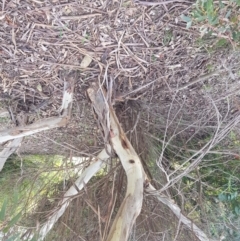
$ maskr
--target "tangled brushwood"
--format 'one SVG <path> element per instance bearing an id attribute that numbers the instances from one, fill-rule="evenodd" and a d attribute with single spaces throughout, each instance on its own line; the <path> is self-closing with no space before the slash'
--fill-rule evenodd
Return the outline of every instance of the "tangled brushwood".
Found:
<path id="1" fill-rule="evenodd" d="M 29 0 L 0 0 L 0 214 L 0 240 L 111 241 L 122 240 L 143 241 L 198 241 L 229 240 L 238 241 L 240 237 L 240 172 L 239 161 L 240 133 L 239 129 L 240 115 L 240 56 L 237 38 L 225 31 L 223 38 L 217 34 L 201 34 L 202 28 L 215 29 L 225 22 L 238 33 L 235 8 L 229 13 L 230 7 L 238 5 L 238 1 L 224 2 L 223 7 L 216 12 L 212 7 L 215 3 L 207 1 L 200 10 L 190 1 L 133 1 L 53 0 L 49 1 Z M 217 25 L 209 26 L 209 22 L 217 14 L 221 17 Z M 198 10 L 206 17 L 202 22 L 196 20 Z M 185 26 L 191 20 L 191 29 Z"/>

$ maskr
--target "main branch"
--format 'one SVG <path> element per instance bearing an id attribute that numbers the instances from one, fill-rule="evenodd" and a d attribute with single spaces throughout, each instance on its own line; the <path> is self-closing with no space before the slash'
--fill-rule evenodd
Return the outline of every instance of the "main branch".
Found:
<path id="1" fill-rule="evenodd" d="M 132 227 L 137 217 L 141 212 L 143 196 L 143 189 L 144 177 L 141 162 L 139 158 L 120 125 L 113 109 L 112 106 L 107 103 L 106 96 L 103 89 L 96 84 L 88 89 L 88 95 L 93 105 L 95 111 L 102 126 L 104 131 L 105 139 L 110 139 L 111 144 L 114 150 L 118 156 L 122 164 L 127 176 L 127 190 L 123 201 L 119 209 L 111 228 L 106 241 L 127 241 Z"/>

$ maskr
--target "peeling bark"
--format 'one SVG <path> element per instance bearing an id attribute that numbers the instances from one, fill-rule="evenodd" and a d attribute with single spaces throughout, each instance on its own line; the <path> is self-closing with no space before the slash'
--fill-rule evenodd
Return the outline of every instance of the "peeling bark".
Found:
<path id="1" fill-rule="evenodd" d="M 181 213 L 181 210 L 170 198 L 161 196 L 160 194 L 156 194 L 156 190 L 149 182 L 147 176 L 144 172 L 141 162 L 131 144 L 128 140 L 118 121 L 112 106 L 107 105 L 106 96 L 104 90 L 95 85 L 93 87 L 88 89 L 88 93 L 89 97 L 92 102 L 95 111 L 103 128 L 105 138 L 109 137 L 111 143 L 114 150 L 118 156 L 124 168 L 127 175 L 127 179 L 128 183 L 126 195 L 114 221 L 106 241 L 125 241 L 127 240 L 132 227 L 138 215 L 140 214 L 141 210 L 143 195 L 143 186 L 148 193 L 153 193 L 159 201 L 168 206 L 171 210 L 174 213 L 181 223 L 185 224 L 187 228 L 189 228 L 200 241 L 210 241 L 206 234 L 189 219 Z"/>
<path id="2" fill-rule="evenodd" d="M 143 196 L 143 186 L 145 187 L 145 191 L 155 196 L 159 201 L 168 206 L 178 219 L 190 229 L 200 241 L 210 241 L 206 234 L 200 229 L 189 219 L 181 213 L 181 209 L 168 197 L 164 197 L 157 193 L 155 188 L 147 181 L 147 177 L 143 170 L 141 162 L 139 158 L 120 125 L 112 106 L 107 103 L 106 96 L 103 90 L 96 85 L 88 89 L 88 94 L 96 113 L 103 128 L 106 142 L 110 140 L 111 145 L 118 156 L 122 164 L 127 176 L 127 189 L 125 197 L 119 209 L 111 228 L 106 241 L 127 241 L 133 225 L 137 217 L 141 212 Z M 22 137 L 36 133 L 41 131 L 63 126 L 67 124 L 69 114 L 68 109 L 72 101 L 73 95 L 68 86 L 67 91 L 65 88 L 62 106 L 60 110 L 63 116 L 46 119 L 24 127 L 18 127 L 0 132 L 0 143 L 13 139 L 8 145 L 0 154 L 0 172 L 8 157 L 14 152 L 21 143 Z M 103 164 L 109 157 L 109 151 L 104 150 L 98 156 L 96 160 L 86 169 L 76 181 L 74 185 L 65 193 L 63 200 L 59 203 L 59 207 L 42 226 L 39 231 L 39 240 L 43 240 L 54 225 L 63 214 L 69 205 L 74 195 L 78 193 L 97 171 L 101 168 Z"/>
<path id="3" fill-rule="evenodd" d="M 139 158 L 131 144 L 128 140 L 126 136 L 119 123 L 112 106 L 107 104 L 106 97 L 104 90 L 99 88 L 97 85 L 93 85 L 92 87 L 88 89 L 88 93 L 89 97 L 92 102 L 93 106 L 103 128 L 105 136 L 105 139 L 110 139 L 111 144 L 114 150 L 118 156 L 122 164 L 127 176 L 127 190 L 123 201 L 119 209 L 111 228 L 106 241 L 127 241 L 131 230 L 134 223 L 137 217 L 141 212 L 143 196 L 143 189 L 144 177 L 141 162 Z"/>

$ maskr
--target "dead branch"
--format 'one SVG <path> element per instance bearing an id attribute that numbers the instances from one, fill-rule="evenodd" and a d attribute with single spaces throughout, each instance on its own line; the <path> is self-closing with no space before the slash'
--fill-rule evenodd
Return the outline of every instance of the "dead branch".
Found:
<path id="1" fill-rule="evenodd" d="M 92 164 L 86 168 L 84 172 L 81 175 L 69 189 L 64 195 L 64 196 L 61 202 L 59 203 L 58 208 L 48 219 L 46 223 L 44 223 L 40 229 L 39 234 L 39 240 L 43 240 L 54 225 L 64 213 L 67 208 L 72 200 L 73 197 L 78 194 L 79 190 L 83 189 L 84 185 L 86 185 L 90 179 L 94 176 L 103 165 L 105 161 L 109 158 L 109 155 L 106 153 L 110 151 L 110 146 L 107 146 L 108 150 L 107 152 L 104 148 L 99 154 Z"/>
<path id="2" fill-rule="evenodd" d="M 22 127 L 17 127 L 10 129 L 4 130 L 0 132 L 0 143 L 10 140 L 14 139 L 19 138 L 30 135 L 46 130 L 59 127 L 64 126 L 66 125 L 68 121 L 68 117 L 62 116 L 64 117 L 53 117 L 43 120 L 38 121 L 30 125 L 29 125 Z"/>
<path id="3" fill-rule="evenodd" d="M 180 1 L 172 0 L 157 2 L 150 2 L 146 1 L 134 0 L 135 3 L 138 4 L 146 6 L 157 6 L 167 4 L 178 2 L 183 2 L 188 3 L 188 1 L 182 1 L 178 0 Z"/>
<path id="4" fill-rule="evenodd" d="M 157 191 L 151 184 L 143 181 L 148 179 L 143 170 L 142 165 L 135 151 L 128 140 L 119 123 L 112 106 L 108 105 L 106 109 L 106 102 L 104 90 L 95 85 L 93 87 L 88 89 L 88 95 L 99 118 L 105 132 L 105 136 L 109 135 L 112 146 L 119 157 L 126 172 L 128 181 L 127 193 L 123 202 L 114 221 L 109 234 L 106 240 L 108 241 L 123 240 L 127 240 L 129 233 L 134 222 L 141 210 L 142 199 L 143 183 L 147 183 L 145 186 L 147 192 Z M 200 229 L 190 220 L 181 213 L 181 209 L 172 201 L 166 197 L 162 197 L 159 193 L 154 192 L 158 200 L 168 206 L 177 217 L 181 223 L 185 224 L 190 229 L 194 232 L 195 236 L 199 238 L 202 241 L 210 241 L 206 234 Z M 106 130 L 106 123 L 110 123 L 110 131 Z M 130 165 L 135 164 L 137 165 Z"/>
<path id="5" fill-rule="evenodd" d="M 66 126 L 67 123 L 70 117 L 70 114 L 71 104 L 73 100 L 73 91 L 74 83 L 69 82 L 65 82 L 62 103 L 61 107 L 59 111 L 62 115 L 59 117 L 53 117 L 46 119 L 38 121 L 30 125 L 17 127 L 10 129 L 0 131 L 0 143 L 10 140 L 30 135 L 46 130 L 59 127 Z"/>
<path id="6" fill-rule="evenodd" d="M 205 233 L 192 222 L 194 221 L 192 221 L 184 215 L 182 214 L 181 209 L 177 206 L 179 205 L 175 204 L 173 200 L 166 196 L 164 196 L 156 192 L 156 190 L 150 183 L 149 186 L 144 190 L 148 193 L 155 196 L 159 201 L 170 208 L 170 209 L 176 216 L 179 220 L 179 222 L 184 224 L 188 229 L 192 231 L 197 238 L 201 241 L 214 241 L 210 239 L 209 239 Z"/>
<path id="7" fill-rule="evenodd" d="M 108 105 L 106 98 L 106 94 L 103 89 L 96 84 L 95 84 L 90 88 L 88 90 L 88 94 L 91 101 L 101 123 L 106 136 L 110 139 L 111 144 L 114 150 L 118 156 L 122 164 L 127 176 L 127 189 L 125 197 L 119 209 L 111 228 L 106 241 L 124 241 L 128 240 L 129 235 L 133 225 L 137 217 L 141 211 L 143 196 L 143 186 L 144 180 L 143 169 L 139 158 L 125 134 L 119 123 L 115 113 L 111 105 Z"/>
<path id="8" fill-rule="evenodd" d="M 5 148 L 0 152 L 0 172 L 1 172 L 3 167 L 5 163 L 9 157 L 11 155 L 17 150 L 21 143 L 23 138 L 21 137 L 19 138 L 17 138 L 9 142 Z"/>

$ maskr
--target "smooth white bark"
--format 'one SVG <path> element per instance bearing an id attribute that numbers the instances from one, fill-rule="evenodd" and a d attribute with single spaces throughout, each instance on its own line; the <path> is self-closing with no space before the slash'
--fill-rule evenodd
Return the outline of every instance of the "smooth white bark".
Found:
<path id="1" fill-rule="evenodd" d="M 113 111 L 110 109 L 110 116 L 111 136 L 112 134 L 111 140 L 113 148 L 118 156 L 122 164 L 127 176 L 127 188 L 126 192 L 125 197 L 120 207 L 113 223 L 106 241 L 127 241 L 133 225 L 141 211 L 142 206 L 143 194 L 143 184 L 144 182 L 142 169 L 141 162 L 138 156 L 119 125 Z"/>
<path id="2" fill-rule="evenodd" d="M 9 142 L 5 148 L 0 152 L 0 172 L 1 172 L 3 167 L 9 156 L 15 152 L 17 150 L 21 143 L 23 138 L 21 137 L 22 138 L 17 138 Z"/>
<path id="3" fill-rule="evenodd" d="M 73 100 L 73 83 L 67 82 L 66 82 L 64 86 L 64 89 L 62 103 L 61 107 L 59 111 L 63 114 L 59 117 L 53 117 L 41 120 L 29 125 L 25 126 L 16 127 L 11 129 L 0 131 L 0 143 L 10 140 L 22 137 L 31 135 L 42 131 L 47 130 L 54 128 L 61 127 L 66 125 L 69 119 L 69 109 L 71 108 L 71 104 Z"/>
<path id="4" fill-rule="evenodd" d="M 54 212 L 48 219 L 46 223 L 44 223 L 40 229 L 39 234 L 39 240 L 43 240 L 51 229 L 61 216 L 62 216 L 72 200 L 72 199 L 78 192 L 80 190 L 87 184 L 90 179 L 94 176 L 107 160 L 109 156 L 104 148 L 99 154 L 92 164 L 85 169 L 81 175 L 69 189 L 65 194 L 62 200 L 58 205 L 59 209 Z M 108 148 L 110 149 L 109 145 Z"/>
<path id="5" fill-rule="evenodd" d="M 143 195 L 143 186 L 145 186 L 145 190 L 152 193 L 154 191 L 156 198 L 163 203 L 168 206 L 177 217 L 181 223 L 185 224 L 199 239 L 201 241 L 210 241 L 206 234 L 200 229 L 189 219 L 181 213 L 181 209 L 170 199 L 157 194 L 156 190 L 148 181 L 147 175 L 144 172 L 141 162 L 132 146 L 128 140 L 119 123 L 112 106 L 107 104 L 105 91 L 96 85 L 88 89 L 88 94 L 100 122 L 103 128 L 105 136 L 109 136 L 114 150 L 118 156 L 125 170 L 127 177 L 127 189 L 126 194 L 115 219 L 113 223 L 106 241 L 125 241 L 127 240 L 132 227 L 141 210 Z"/>
<path id="6" fill-rule="evenodd" d="M 119 123 L 112 106 L 107 104 L 106 97 L 103 90 L 96 85 L 94 85 L 88 89 L 88 94 L 100 122 L 103 128 L 106 141 L 110 136 L 110 141 L 114 150 L 118 156 L 122 164 L 127 176 L 127 188 L 126 192 L 125 197 L 120 207 L 112 225 L 109 233 L 105 241 L 127 241 L 133 225 L 137 217 L 141 212 L 143 196 L 143 189 L 144 177 L 141 162 L 139 158 L 131 144 L 128 140 L 126 136 Z"/>
<path id="7" fill-rule="evenodd" d="M 41 120 L 30 125 L 17 127 L 14 128 L 1 131 L 0 132 L 0 143 L 10 140 L 22 137 L 31 135 L 42 131 L 47 130 L 58 127 L 65 126 L 67 123 L 68 118 L 66 117 L 54 117 L 42 120 Z"/>

